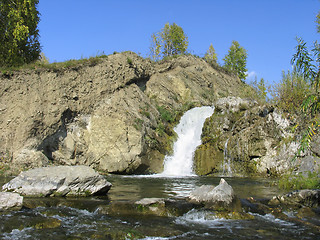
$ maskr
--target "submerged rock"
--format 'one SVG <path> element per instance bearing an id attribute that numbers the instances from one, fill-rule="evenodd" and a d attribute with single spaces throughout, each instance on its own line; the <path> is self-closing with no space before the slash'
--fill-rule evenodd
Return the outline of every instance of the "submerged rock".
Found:
<path id="1" fill-rule="evenodd" d="M 56 166 L 54 167 L 47 167 L 37 168 L 20 173 L 20 175 L 13 179 L 2 187 L 4 191 L 13 191 L 26 196 L 40 196 L 44 197 L 49 196 L 78 196 L 101 195 L 105 195 L 112 186 L 104 177 L 88 166 Z"/>
<path id="2" fill-rule="evenodd" d="M 13 210 L 19 210 L 22 208 L 23 202 L 23 197 L 21 196 L 17 193 L 4 192 L 0 192 L 0 211 Z"/>
<path id="3" fill-rule="evenodd" d="M 219 185 L 215 187 L 211 185 L 203 185 L 197 188 L 189 194 L 189 199 L 192 203 L 203 204 L 207 207 L 214 210 L 222 210 L 241 211 L 241 205 L 240 201 L 235 194 L 233 188 L 222 178 Z"/>
<path id="4" fill-rule="evenodd" d="M 311 190 L 307 189 L 303 189 L 305 190 L 300 190 L 291 192 L 287 194 L 273 197 L 269 202 L 269 205 L 279 205 L 279 204 L 287 206 L 298 207 L 302 207 L 302 206 L 315 208 L 320 206 L 320 189 Z"/>

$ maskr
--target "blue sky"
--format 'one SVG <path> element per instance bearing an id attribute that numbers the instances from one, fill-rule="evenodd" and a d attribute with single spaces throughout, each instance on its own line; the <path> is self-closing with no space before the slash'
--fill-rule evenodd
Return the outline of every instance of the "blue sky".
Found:
<path id="1" fill-rule="evenodd" d="M 145 57 L 149 54 L 151 34 L 159 31 L 167 22 L 177 24 L 183 28 L 189 40 L 188 50 L 192 53 L 203 56 L 212 43 L 218 55 L 218 61 L 223 64 L 222 58 L 226 55 L 233 40 L 237 41 L 248 51 L 247 68 L 251 76 L 256 75 L 259 79 L 263 77 L 268 83 L 278 82 L 281 78 L 281 71 L 291 69 L 290 62 L 296 43 L 296 37 L 302 37 L 311 46 L 313 41 L 318 40 L 320 35 L 316 32 L 315 18 L 320 9 L 320 0 L 314 0 L 164 0 L 160 1 L 144 0 L 95 0 L 91 1 L 83 0 L 41 0 L 38 7 L 41 15 L 41 21 L 39 25 L 41 40 L 42 50 L 51 62 L 94 56 L 100 53 L 111 54 L 115 51 L 119 52 L 130 50 L 140 54 Z"/>

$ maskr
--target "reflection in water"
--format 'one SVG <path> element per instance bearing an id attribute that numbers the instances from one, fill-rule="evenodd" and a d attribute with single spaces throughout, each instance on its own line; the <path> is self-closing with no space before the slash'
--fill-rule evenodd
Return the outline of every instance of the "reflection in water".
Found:
<path id="1" fill-rule="evenodd" d="M 136 175 L 134 176 L 110 176 L 108 179 L 113 185 L 108 195 L 113 200 L 138 200 L 142 198 L 149 198 L 153 197 L 162 198 L 186 198 L 192 190 L 202 185 L 218 185 L 220 181 L 220 177 L 201 177 L 197 176 L 183 177 L 165 177 L 157 175 Z M 258 198 L 270 198 L 277 195 L 284 193 L 275 186 L 273 186 L 271 181 L 267 179 L 237 178 L 224 178 L 233 188 L 236 194 L 241 198 L 253 197 Z"/>

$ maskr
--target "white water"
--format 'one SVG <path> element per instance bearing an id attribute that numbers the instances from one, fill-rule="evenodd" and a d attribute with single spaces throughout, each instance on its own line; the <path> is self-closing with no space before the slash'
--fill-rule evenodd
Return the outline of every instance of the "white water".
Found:
<path id="1" fill-rule="evenodd" d="M 193 159 L 194 153 L 196 149 L 201 143 L 201 138 L 202 128 L 206 118 L 210 117 L 214 111 L 213 107 L 206 106 L 204 107 L 197 107 L 190 110 L 185 113 L 182 117 L 178 125 L 174 129 L 178 136 L 177 140 L 174 144 L 174 151 L 172 156 L 165 156 L 164 163 L 164 171 L 159 175 L 164 176 L 191 176 L 195 175 L 193 169 Z"/>
<path id="2" fill-rule="evenodd" d="M 223 165 L 222 167 L 223 171 L 222 175 L 225 176 L 232 177 L 233 171 L 232 173 L 231 164 L 231 159 L 229 155 L 228 154 L 228 149 L 227 151 L 228 145 L 229 137 L 226 141 L 224 148 L 224 160 Z"/>

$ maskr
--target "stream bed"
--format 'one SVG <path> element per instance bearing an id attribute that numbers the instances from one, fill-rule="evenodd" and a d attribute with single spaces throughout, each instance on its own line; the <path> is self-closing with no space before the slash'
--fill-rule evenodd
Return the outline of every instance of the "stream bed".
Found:
<path id="1" fill-rule="evenodd" d="M 196 187 L 205 184 L 219 185 L 220 178 L 214 177 L 191 177 L 171 178 L 143 176 L 107 176 L 113 186 L 106 197 L 70 198 L 24 198 L 29 206 L 35 206 L 17 211 L 0 213 L 0 239 L 151 239 L 256 239 L 320 239 L 320 232 L 308 226 L 278 219 L 270 214 L 263 215 L 253 214 L 255 219 L 247 220 L 228 220 L 214 217 L 203 210 L 193 209 L 179 217 L 165 217 L 128 214 L 103 214 L 98 210 L 103 206 L 118 202 L 129 203 L 145 198 L 159 198 L 184 199 Z M 271 180 L 261 179 L 239 178 L 224 178 L 233 187 L 236 194 L 241 198 L 253 197 L 258 198 L 270 198 L 275 195 L 283 193 L 273 186 Z M 320 223 L 319 214 L 313 221 Z M 9 179 L 0 179 L 2 184 Z M 288 215 L 293 214 L 288 211 Z"/>

